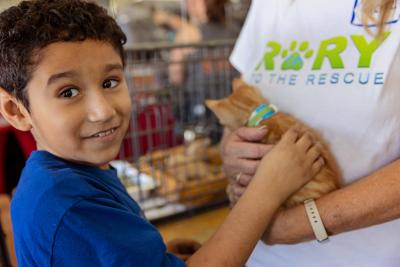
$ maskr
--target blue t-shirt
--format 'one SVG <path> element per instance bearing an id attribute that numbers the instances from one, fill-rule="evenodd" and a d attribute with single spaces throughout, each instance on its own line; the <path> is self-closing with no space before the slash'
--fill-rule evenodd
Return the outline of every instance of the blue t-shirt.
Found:
<path id="1" fill-rule="evenodd" d="M 158 230 L 142 217 L 142 213 L 138 205 L 127 193 L 125 189 L 118 179 L 115 170 L 104 170 L 94 167 L 80 165 L 63 160 L 45 151 L 37 151 L 32 153 L 24 169 L 19 183 L 11 204 L 11 212 L 15 245 L 19 266 L 41 266 L 119 266 L 185 266 L 184 262 L 166 252 L 166 247 Z"/>

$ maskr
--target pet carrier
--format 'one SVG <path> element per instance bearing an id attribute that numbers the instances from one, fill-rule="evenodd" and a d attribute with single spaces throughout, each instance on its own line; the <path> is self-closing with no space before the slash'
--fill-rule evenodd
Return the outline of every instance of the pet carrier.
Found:
<path id="1" fill-rule="evenodd" d="M 225 40 L 182 45 L 145 45 L 128 49 L 126 53 L 126 75 L 133 105 L 132 117 L 128 132 L 121 149 L 118 161 L 113 162 L 122 181 L 131 195 L 141 206 L 147 218 L 153 221 L 192 210 L 205 207 L 226 201 L 225 189 L 227 180 L 221 169 L 222 162 L 220 157 L 218 145 L 223 131 L 215 116 L 204 106 L 204 99 L 217 99 L 229 95 L 231 90 L 231 82 L 237 74 L 228 61 L 235 40 Z"/>

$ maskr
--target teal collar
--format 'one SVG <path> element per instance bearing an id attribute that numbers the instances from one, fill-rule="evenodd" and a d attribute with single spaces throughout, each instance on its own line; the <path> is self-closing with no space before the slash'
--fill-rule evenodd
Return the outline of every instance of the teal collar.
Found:
<path id="1" fill-rule="evenodd" d="M 261 121 L 267 119 L 272 116 L 276 113 L 278 112 L 278 108 L 274 105 L 270 104 L 260 104 L 252 113 L 248 121 L 247 126 L 252 127 L 257 127 Z"/>

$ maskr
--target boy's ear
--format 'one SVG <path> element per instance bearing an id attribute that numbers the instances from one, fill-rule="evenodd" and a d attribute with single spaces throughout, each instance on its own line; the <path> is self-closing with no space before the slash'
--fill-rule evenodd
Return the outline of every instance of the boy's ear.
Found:
<path id="1" fill-rule="evenodd" d="M 24 131 L 28 131 L 32 128 L 30 116 L 29 112 L 21 102 L 17 100 L 14 96 L 10 95 L 7 91 L 0 87 L 0 111 L 4 118 L 14 127 L 19 130 Z"/>

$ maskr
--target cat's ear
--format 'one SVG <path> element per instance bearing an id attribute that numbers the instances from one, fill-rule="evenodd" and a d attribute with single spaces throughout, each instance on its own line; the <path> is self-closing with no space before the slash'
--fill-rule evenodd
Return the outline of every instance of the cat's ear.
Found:
<path id="1" fill-rule="evenodd" d="M 241 87 L 244 86 L 249 86 L 241 79 L 235 78 L 232 83 L 233 92 L 234 91 L 235 91 Z"/>
<path id="2" fill-rule="evenodd" d="M 220 104 L 221 100 L 217 100 L 209 99 L 205 101 L 206 106 L 214 113 L 217 113 L 219 102 Z"/>
<path id="3" fill-rule="evenodd" d="M 269 100 L 264 97 L 259 89 L 251 85 L 249 85 L 245 83 L 243 83 L 239 88 L 241 89 L 237 91 L 241 94 L 247 95 L 247 96 L 252 98 L 253 99 L 258 99 L 256 100 L 262 99 L 266 100 L 268 104 L 269 102 Z"/>
<path id="4" fill-rule="evenodd" d="M 215 115 L 218 119 L 219 123 L 223 125 L 224 126 L 228 127 L 232 126 L 232 125 L 231 121 L 234 116 L 230 110 L 230 104 L 228 99 L 227 98 L 223 98 L 223 99 L 216 100 L 212 100 L 210 99 L 206 100 L 206 105 Z"/>
<path id="5" fill-rule="evenodd" d="M 241 79 L 235 78 L 232 83 L 233 90 L 234 92 L 240 89 L 246 92 L 246 94 L 250 94 L 258 98 L 264 98 L 259 89 L 253 86 L 248 84 L 244 81 Z"/>
<path id="6" fill-rule="evenodd" d="M 214 113 L 219 120 L 222 125 L 223 123 L 223 119 L 226 115 L 225 116 L 226 110 L 225 112 L 227 104 L 225 103 L 227 99 L 213 100 L 210 99 L 205 101 L 206 106 Z"/>

